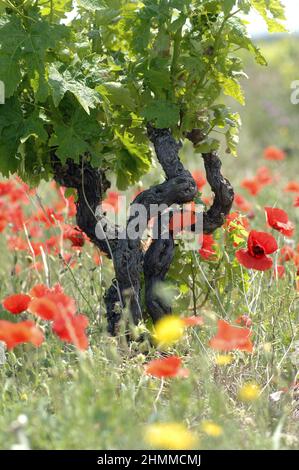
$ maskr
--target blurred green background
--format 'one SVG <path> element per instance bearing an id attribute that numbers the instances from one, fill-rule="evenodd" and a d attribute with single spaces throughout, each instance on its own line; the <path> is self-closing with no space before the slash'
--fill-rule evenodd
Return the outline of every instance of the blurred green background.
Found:
<path id="1" fill-rule="evenodd" d="M 272 145 L 285 149 L 288 155 L 288 162 L 298 166 L 299 144 L 299 105 L 291 104 L 291 83 L 299 79 L 298 65 L 299 61 L 299 36 L 294 34 L 285 36 L 267 36 L 259 40 L 258 44 L 268 62 L 267 68 L 257 65 L 246 53 L 243 58 L 248 79 L 244 79 L 242 84 L 245 92 L 246 102 L 245 108 L 231 101 L 233 109 L 239 111 L 242 121 L 242 126 L 240 134 L 239 158 L 232 163 L 229 155 L 222 159 L 227 174 L 235 175 L 236 166 L 244 173 L 244 177 L 254 169 L 261 164 L 262 152 L 265 147 Z"/>

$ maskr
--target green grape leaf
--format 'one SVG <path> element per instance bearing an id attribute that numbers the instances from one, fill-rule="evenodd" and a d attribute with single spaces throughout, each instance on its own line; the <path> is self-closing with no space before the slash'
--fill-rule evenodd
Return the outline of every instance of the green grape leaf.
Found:
<path id="1" fill-rule="evenodd" d="M 157 96 L 159 96 L 161 92 L 168 90 L 171 86 L 171 77 L 169 71 L 170 70 L 165 69 L 163 70 L 149 70 L 145 72 L 144 76 L 145 78 L 145 82 L 149 87 L 156 95 Z"/>
<path id="2" fill-rule="evenodd" d="M 45 67 L 47 50 L 55 48 L 57 43 L 68 36 L 67 28 L 63 25 L 51 24 L 45 20 L 35 21 L 36 12 L 33 10 L 33 21 L 28 22 L 27 30 L 23 25 L 20 16 L 4 16 L 0 22 L 0 64 L 1 79 L 5 84 L 7 97 L 12 96 L 25 73 L 31 78 L 36 78 L 37 74 L 39 78 L 40 86 L 44 88 L 45 84 Z M 43 89 L 43 95 L 45 94 Z"/>
<path id="3" fill-rule="evenodd" d="M 233 78 L 220 75 L 220 81 L 223 88 L 223 93 L 233 98 L 240 103 L 240 104 L 245 105 L 245 100 L 243 91 L 238 81 Z"/>
<path id="4" fill-rule="evenodd" d="M 44 124 L 43 120 L 39 118 L 39 113 L 35 111 L 28 118 L 24 120 L 23 126 L 22 133 L 20 140 L 21 143 L 25 143 L 30 137 L 35 137 L 33 138 L 38 139 L 44 142 L 47 140 L 48 136 L 47 132 L 45 131 Z"/>
<path id="5" fill-rule="evenodd" d="M 226 122 L 229 126 L 229 127 L 225 135 L 226 139 L 226 143 L 227 147 L 226 151 L 232 155 L 237 157 L 237 148 L 239 141 L 239 129 L 241 125 L 241 121 L 240 117 L 238 113 L 229 113 L 226 118 Z"/>
<path id="6" fill-rule="evenodd" d="M 223 0 L 223 11 L 225 15 L 228 15 L 230 13 L 234 6 L 236 2 L 236 0 Z"/>
<path id="7" fill-rule="evenodd" d="M 88 114 L 90 114 L 90 109 L 94 109 L 100 101 L 98 93 L 92 89 L 87 86 L 82 82 L 77 79 L 73 78 L 69 71 L 65 71 L 64 73 L 60 73 L 57 68 L 53 65 L 51 65 L 49 71 L 49 77 L 48 81 L 55 106 L 57 107 L 67 91 L 73 94 L 86 112 Z"/>
<path id="8" fill-rule="evenodd" d="M 11 54 L 0 51 L 0 80 L 4 83 L 5 89 L 5 95 L 7 99 L 12 96 L 16 90 L 20 82 L 21 82 L 22 76 L 21 70 L 17 62 L 11 60 Z"/>
<path id="9" fill-rule="evenodd" d="M 55 135 L 54 133 L 50 140 L 49 144 L 54 147 L 58 146 L 57 147 L 56 154 L 64 164 L 69 157 L 78 163 L 79 161 L 80 155 L 82 155 L 89 150 L 89 146 L 87 142 L 78 135 L 75 128 L 62 123 L 54 126 Z"/>
<path id="10" fill-rule="evenodd" d="M 73 11 L 74 11 L 74 5 L 72 0 L 51 0 L 51 2 L 45 2 L 41 4 L 41 15 L 44 16 L 48 16 L 53 20 L 59 20 L 64 19 L 68 12 L 69 13 Z"/>
<path id="11" fill-rule="evenodd" d="M 216 139 L 208 137 L 207 138 L 203 140 L 200 144 L 196 145 L 195 150 L 196 148 L 196 152 L 201 153 L 207 153 L 218 150 L 220 145 L 220 142 Z"/>
<path id="12" fill-rule="evenodd" d="M 107 82 L 96 87 L 96 89 L 102 96 L 107 98 L 110 103 L 117 106 L 123 106 L 133 111 L 135 108 L 135 104 L 133 99 L 128 88 L 121 84 L 117 82 Z"/>
<path id="13" fill-rule="evenodd" d="M 121 12 L 121 2 L 114 2 L 116 1 L 107 2 L 100 0 L 78 0 L 78 4 L 79 8 L 89 11 L 96 12 L 96 22 L 97 26 L 106 25 L 113 21 L 117 19 Z"/>
<path id="14" fill-rule="evenodd" d="M 157 128 L 164 128 L 175 127 L 178 123 L 180 116 L 180 110 L 179 106 L 175 104 L 168 101 L 160 101 L 156 100 L 158 101 L 153 101 L 149 104 L 145 106 L 145 108 L 141 113 L 144 118 L 149 122 L 153 122 Z"/>
<path id="15" fill-rule="evenodd" d="M 280 0 L 251 0 L 252 5 L 263 18 L 267 24 L 269 32 L 286 32 L 287 30 L 282 23 L 285 19 L 284 8 Z"/>
<path id="16" fill-rule="evenodd" d="M 255 58 L 256 62 L 261 65 L 267 65 L 267 62 L 265 58 L 262 54 L 260 50 L 252 41 L 248 35 L 247 31 L 245 26 L 239 18 L 231 18 L 228 23 L 229 27 L 228 36 L 230 41 L 234 44 L 253 53 Z"/>
<path id="17" fill-rule="evenodd" d="M 58 120 L 54 122 L 54 134 L 51 136 L 49 144 L 52 147 L 56 147 L 56 155 L 64 162 L 69 158 L 73 159 L 74 161 L 79 162 L 81 156 L 87 153 L 92 153 L 94 141 L 99 138 L 101 131 L 100 127 L 98 125 L 94 115 L 88 115 L 79 106 L 73 113 L 69 122 L 65 122 L 60 115 Z"/>
<path id="18" fill-rule="evenodd" d="M 17 88 L 22 78 L 21 67 L 20 69 L 19 61 L 21 56 L 20 51 L 20 47 L 26 42 L 26 34 L 23 30 L 19 18 L 13 17 L 9 22 L 4 16 L 0 21 L 0 79 L 4 82 L 6 99 L 7 98 L 11 97 Z"/>
<path id="19" fill-rule="evenodd" d="M 149 170 L 151 161 L 149 148 L 147 145 L 135 143 L 134 135 L 128 132 L 122 133 L 116 131 L 116 135 L 119 140 L 121 147 L 117 154 L 116 166 L 117 180 L 117 187 L 122 190 L 137 182 L 141 175 Z"/>
<path id="20" fill-rule="evenodd" d="M 2 175 L 8 177 L 10 173 L 14 173 L 18 168 L 20 164 L 20 159 L 17 155 L 18 148 L 20 144 L 19 140 L 23 130 L 23 116 L 21 108 L 16 98 L 9 98 L 4 105 L 0 105 L 0 166 Z"/>

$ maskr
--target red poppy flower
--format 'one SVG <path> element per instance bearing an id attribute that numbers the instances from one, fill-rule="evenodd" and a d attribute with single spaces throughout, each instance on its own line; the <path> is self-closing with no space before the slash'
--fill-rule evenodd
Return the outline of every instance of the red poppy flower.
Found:
<path id="1" fill-rule="evenodd" d="M 256 196 L 261 191 L 262 187 L 261 183 L 255 178 L 250 179 L 248 178 L 241 180 L 240 186 L 248 191 L 251 195 Z"/>
<path id="2" fill-rule="evenodd" d="M 88 341 L 85 330 L 88 326 L 88 318 L 84 315 L 78 315 L 74 316 L 64 311 L 64 314 L 60 315 L 54 322 L 52 328 L 55 334 L 63 341 L 71 343 L 75 345 L 78 349 L 82 350 L 86 350 L 88 347 Z"/>
<path id="3" fill-rule="evenodd" d="M 297 268 L 297 274 L 299 277 L 299 254 L 297 253 L 296 253 L 293 260 L 295 265 Z"/>
<path id="4" fill-rule="evenodd" d="M 9 237 L 8 240 L 8 246 L 9 250 L 14 251 L 26 251 L 28 248 L 28 243 L 21 238 L 19 237 L 15 237 Z"/>
<path id="5" fill-rule="evenodd" d="M 65 225 L 64 230 L 64 236 L 63 234 L 64 239 L 70 240 L 72 244 L 73 247 L 81 247 L 84 245 L 85 241 L 85 237 L 83 233 L 78 227 L 74 227 L 69 225 Z"/>
<path id="6" fill-rule="evenodd" d="M 299 207 L 299 196 L 295 199 L 294 203 L 294 207 Z"/>
<path id="7" fill-rule="evenodd" d="M 274 146 L 270 146 L 264 149 L 264 157 L 266 160 L 279 161 L 284 160 L 286 157 L 286 155 L 284 151 Z"/>
<path id="8" fill-rule="evenodd" d="M 239 212 L 232 212 L 226 216 L 226 220 L 224 225 L 223 227 L 229 231 L 230 232 L 231 232 L 236 229 L 242 229 L 249 230 L 250 226 L 250 225 L 246 217 L 241 215 Z"/>
<path id="9" fill-rule="evenodd" d="M 58 189 L 60 195 L 62 199 L 62 201 L 57 204 L 56 209 L 59 211 L 63 211 L 65 207 L 67 210 L 67 217 L 70 218 L 74 217 L 76 214 L 76 207 L 74 195 L 69 195 L 71 196 L 66 197 L 65 192 L 66 192 L 66 188 L 60 187 Z"/>
<path id="10" fill-rule="evenodd" d="M 272 267 L 273 263 L 272 259 L 266 256 L 275 252 L 278 248 L 277 242 L 273 236 L 267 233 L 263 232 L 251 231 L 248 238 L 247 245 L 247 250 L 243 249 L 236 252 L 236 256 L 239 262 L 248 269 L 253 269 L 263 271 L 270 269 Z"/>
<path id="11" fill-rule="evenodd" d="M 256 173 L 256 178 L 259 183 L 263 186 L 271 184 L 273 182 L 273 178 L 270 171 L 267 167 L 263 166 L 259 168 L 258 169 Z"/>
<path id="12" fill-rule="evenodd" d="M 60 241 L 60 237 L 58 236 L 54 236 L 54 235 L 50 237 L 45 241 L 45 246 L 47 250 L 47 252 L 49 252 L 53 250 L 56 254 L 59 253 L 60 249 L 59 245 Z"/>
<path id="13" fill-rule="evenodd" d="M 42 251 L 46 252 L 46 247 L 44 243 L 42 242 L 35 242 L 31 241 L 31 247 L 28 244 L 28 249 L 31 253 L 31 248 L 32 248 L 33 251 L 35 256 L 37 256 L 41 255 Z"/>
<path id="14" fill-rule="evenodd" d="M 210 346 L 214 349 L 224 351 L 240 350 L 250 352 L 250 354 L 253 350 L 253 346 L 250 337 L 252 333 L 249 329 L 236 327 L 231 325 L 227 322 L 223 320 L 218 320 L 218 329 L 217 333 L 210 341 Z"/>
<path id="15" fill-rule="evenodd" d="M 106 198 L 102 203 L 103 211 L 107 211 L 111 210 L 111 206 L 117 214 L 118 210 L 119 212 L 119 202 L 120 194 L 116 191 L 109 191 Z"/>
<path id="16" fill-rule="evenodd" d="M 11 201 L 20 201 L 23 203 L 27 204 L 29 203 L 29 199 L 27 194 L 34 195 L 34 190 L 30 190 L 29 186 L 25 183 L 22 180 L 19 176 L 14 176 L 13 181 L 12 179 L 13 185 L 12 189 L 9 194 Z"/>
<path id="17" fill-rule="evenodd" d="M 56 283 L 52 288 L 48 288 L 46 285 L 40 284 L 36 285 L 30 290 L 30 294 L 33 299 L 30 303 L 29 307 L 29 311 L 39 316 L 44 319 L 49 320 L 53 320 L 59 313 L 62 309 L 66 309 L 74 315 L 75 315 L 76 311 L 76 305 L 74 299 L 66 295 L 63 291 L 63 289 L 60 284 Z"/>
<path id="18" fill-rule="evenodd" d="M 14 267 L 13 271 L 13 275 L 19 275 L 22 271 L 22 267 L 18 264 L 17 263 Z"/>
<path id="19" fill-rule="evenodd" d="M 29 309 L 30 313 L 34 314 L 41 318 L 45 320 L 51 321 L 55 320 L 55 319 L 59 313 L 57 305 L 51 300 L 49 300 L 46 295 L 45 297 L 35 298 L 31 301 L 29 305 Z"/>
<path id="20" fill-rule="evenodd" d="M 189 326 L 202 326 L 204 325 L 204 321 L 202 316 L 195 316 L 195 315 L 193 316 L 182 318 L 183 323 L 188 327 Z"/>
<path id="21" fill-rule="evenodd" d="M 76 260 L 74 260 L 73 255 L 70 253 L 64 253 L 62 257 L 65 263 L 66 264 L 70 264 L 68 265 L 72 268 L 76 264 Z"/>
<path id="22" fill-rule="evenodd" d="M 103 253 L 100 253 L 99 250 L 95 250 L 97 251 L 94 251 L 93 256 L 93 261 L 96 266 L 100 266 L 102 263 L 102 259 Z"/>
<path id="23" fill-rule="evenodd" d="M 25 321 L 17 323 L 13 323 L 4 320 L 0 320 L 0 340 L 6 343 L 8 349 L 12 349 L 19 344 L 24 343 L 31 343 L 37 347 L 41 345 L 44 340 L 44 336 L 41 330 L 31 321 Z"/>
<path id="24" fill-rule="evenodd" d="M 274 229 L 277 230 L 284 235 L 290 237 L 294 234 L 295 227 L 293 223 L 289 220 L 287 213 L 283 210 L 278 208 L 275 208 L 265 207 L 266 215 L 268 224 Z"/>
<path id="25" fill-rule="evenodd" d="M 64 294 L 64 292 L 62 286 L 58 283 L 57 283 L 51 288 L 43 284 L 38 284 L 33 287 L 30 291 L 29 293 L 31 297 L 36 298 L 34 297 L 39 298 L 52 294 Z"/>
<path id="26" fill-rule="evenodd" d="M 55 185 L 55 188 L 59 199 L 56 201 L 55 206 L 55 212 L 59 213 L 63 213 L 64 211 L 67 207 L 67 200 L 65 196 L 65 189 L 62 187 L 58 187 L 58 185 Z"/>
<path id="27" fill-rule="evenodd" d="M 38 284 L 31 289 L 29 293 L 31 297 L 35 298 L 39 298 L 44 296 L 50 292 L 50 290 L 46 285 L 42 284 Z"/>
<path id="28" fill-rule="evenodd" d="M 75 315 L 76 311 L 76 307 L 74 299 L 64 294 L 63 292 L 55 291 L 55 288 L 50 290 L 47 294 L 41 297 L 37 298 L 33 298 L 29 305 L 28 310 L 32 313 L 46 320 L 54 321 L 62 316 L 66 313 L 71 315 Z"/>
<path id="29" fill-rule="evenodd" d="M 7 211 L 3 208 L 0 206 L 1 213 L 0 216 L 0 234 L 5 229 L 9 222 L 8 215 Z"/>
<path id="30" fill-rule="evenodd" d="M 197 187 L 199 191 L 204 187 L 207 181 L 204 175 L 201 171 L 197 170 L 192 173 L 192 176 L 196 183 Z"/>
<path id="31" fill-rule="evenodd" d="M 73 195 L 67 198 L 68 204 L 68 217 L 71 218 L 75 216 L 77 212 L 76 204 L 75 202 L 75 198 Z"/>
<path id="32" fill-rule="evenodd" d="M 201 257 L 207 260 L 210 260 L 215 257 L 216 253 L 216 252 L 214 248 L 216 244 L 216 243 L 212 235 L 204 234 L 200 239 L 201 247 L 199 250 L 199 255 L 200 253 Z"/>
<path id="33" fill-rule="evenodd" d="M 295 252 L 292 247 L 286 245 L 282 247 L 280 251 L 280 262 L 286 262 L 290 261 L 294 259 L 296 255 Z"/>
<path id="34" fill-rule="evenodd" d="M 30 239 L 35 238 L 40 238 L 44 235 L 44 231 L 40 225 L 38 225 L 34 222 L 33 222 L 29 219 L 27 222 L 27 226 L 28 230 Z M 31 224 L 29 227 L 28 226 L 30 224 Z"/>
<path id="35" fill-rule="evenodd" d="M 179 212 L 175 212 L 171 218 L 169 224 L 169 229 L 171 233 L 172 231 L 174 236 L 175 235 L 185 230 L 190 229 L 192 225 L 196 224 L 197 219 L 196 214 L 194 211 L 187 210 L 183 210 Z"/>
<path id="36" fill-rule="evenodd" d="M 161 359 L 154 360 L 147 364 L 145 368 L 146 373 L 153 376 L 158 378 L 162 378 L 182 376 L 186 377 L 188 373 L 188 369 L 181 369 L 182 361 L 179 357 L 175 356 L 172 356 Z"/>
<path id="37" fill-rule="evenodd" d="M 293 192 L 298 193 L 299 191 L 299 183 L 295 181 L 291 181 L 285 186 L 284 191 L 289 192 Z"/>
<path id="38" fill-rule="evenodd" d="M 50 289 L 50 293 L 53 294 L 64 294 L 64 291 L 62 286 L 58 283 L 57 283 L 51 288 Z"/>
<path id="39" fill-rule="evenodd" d="M 29 269 L 34 270 L 38 272 L 42 272 L 44 270 L 44 266 L 42 262 L 38 261 L 34 263 L 32 263 L 29 267 Z"/>
<path id="40" fill-rule="evenodd" d="M 249 328 L 252 326 L 252 320 L 248 315 L 244 314 L 242 315 L 241 315 L 236 319 L 236 323 L 246 327 Z"/>
<path id="41" fill-rule="evenodd" d="M 13 182 L 10 180 L 6 181 L 4 181 L 0 182 L 0 196 L 5 196 L 9 195 L 13 188 Z"/>
<path id="42" fill-rule="evenodd" d="M 285 273 L 285 267 L 282 265 L 277 265 L 274 269 L 274 275 L 275 279 L 280 279 L 284 277 Z"/>
<path id="43" fill-rule="evenodd" d="M 252 204 L 249 203 L 243 196 L 239 194 L 235 194 L 234 203 L 236 207 L 240 210 L 244 212 L 249 212 L 252 208 Z"/>
<path id="44" fill-rule="evenodd" d="M 19 314 L 27 310 L 29 304 L 31 300 L 30 296 L 29 296 L 25 294 L 15 294 L 5 298 L 2 303 L 4 308 L 13 314 Z"/>
<path id="45" fill-rule="evenodd" d="M 15 232 L 19 232 L 23 229 L 25 220 L 23 211 L 22 207 L 18 204 L 13 205 L 15 206 L 10 207 L 10 222 L 12 225 L 12 230 Z"/>
<path id="46" fill-rule="evenodd" d="M 35 216 L 34 215 L 34 220 L 35 220 L 41 223 L 45 224 L 46 227 L 49 228 L 57 223 L 57 221 L 61 222 L 63 221 L 63 217 L 62 215 L 55 212 L 53 208 L 45 207 L 47 208 L 42 209 L 41 208 Z"/>
<path id="47" fill-rule="evenodd" d="M 32 288 L 30 292 L 33 298 L 29 305 L 28 310 L 32 313 L 45 320 L 54 322 L 52 328 L 54 332 L 61 340 L 72 343 L 79 349 L 84 350 L 88 348 L 88 340 L 85 331 L 88 325 L 88 320 L 86 316 L 82 315 L 76 315 L 76 305 L 74 299 L 66 295 L 63 291 L 62 287 L 58 284 L 51 288 L 41 284 Z"/>
<path id="48" fill-rule="evenodd" d="M 202 199 L 202 201 L 206 206 L 210 206 L 213 202 L 213 198 L 212 197 L 202 196 L 201 201 Z"/>

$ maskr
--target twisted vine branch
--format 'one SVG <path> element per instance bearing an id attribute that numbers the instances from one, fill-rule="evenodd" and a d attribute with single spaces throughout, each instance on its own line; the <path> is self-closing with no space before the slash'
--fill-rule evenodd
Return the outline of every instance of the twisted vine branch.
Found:
<path id="1" fill-rule="evenodd" d="M 174 243 L 171 233 L 170 238 L 165 240 L 161 238 L 153 241 L 144 258 L 145 297 L 147 309 L 154 321 L 171 312 L 171 308 L 159 294 L 157 288 L 158 284 L 164 280 L 174 256 Z M 221 162 L 216 153 L 203 154 L 204 163 L 207 179 L 215 195 L 213 203 L 209 210 L 203 214 L 203 233 L 210 234 L 223 225 L 226 216 L 230 212 L 234 197 L 234 191 L 228 180 L 223 177 L 221 173 Z M 183 177 L 188 188 L 190 183 L 189 177 L 190 173 L 184 169 L 179 159 L 178 153 L 172 152 L 172 158 L 165 159 L 164 155 L 169 155 L 168 150 L 169 146 L 174 149 L 174 140 L 169 131 L 161 130 L 155 130 L 154 132 L 150 132 L 149 136 L 154 145 L 157 157 L 163 168 L 168 179 L 172 178 L 175 180 L 179 175 Z M 195 145 L 198 142 L 194 138 L 200 138 L 196 130 L 187 136 Z M 179 204 L 190 201 L 188 192 L 186 193 L 187 200 L 182 201 L 181 194 L 174 202 Z M 197 193 L 197 189 L 192 198 L 193 199 Z M 177 152 L 180 148 L 177 146 Z"/>

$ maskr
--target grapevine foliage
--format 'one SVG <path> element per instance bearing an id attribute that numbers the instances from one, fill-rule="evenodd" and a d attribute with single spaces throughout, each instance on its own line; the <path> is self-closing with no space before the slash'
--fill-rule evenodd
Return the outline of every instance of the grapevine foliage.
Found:
<path id="1" fill-rule="evenodd" d="M 82 154 L 95 167 L 111 170 L 117 176 L 117 185 L 121 190 L 133 184 L 150 169 L 151 159 L 145 124 L 150 123 L 157 128 L 170 128 L 175 138 L 182 138 L 193 129 L 200 129 L 202 137 L 197 146 L 197 152 L 217 151 L 219 131 L 226 136 L 228 153 L 236 154 L 239 119 L 223 102 L 223 95 L 229 95 L 244 104 L 244 96 L 239 81 L 244 75 L 239 54 L 240 49 L 247 49 L 261 65 L 267 64 L 265 59 L 247 34 L 244 19 L 251 9 L 258 11 L 266 21 L 270 31 L 283 32 L 284 11 L 279 0 L 108 0 L 0 0 L 0 79 L 5 85 L 6 101 L 0 108 L 0 172 L 6 176 L 16 172 L 30 184 L 36 184 L 42 179 L 50 179 L 53 175 L 50 156 L 54 153 L 63 164 L 69 157 L 78 163 Z"/>

